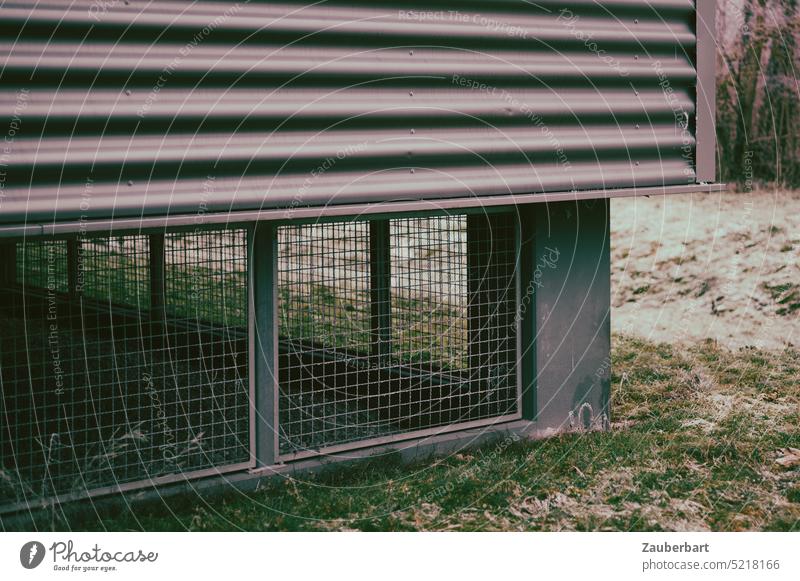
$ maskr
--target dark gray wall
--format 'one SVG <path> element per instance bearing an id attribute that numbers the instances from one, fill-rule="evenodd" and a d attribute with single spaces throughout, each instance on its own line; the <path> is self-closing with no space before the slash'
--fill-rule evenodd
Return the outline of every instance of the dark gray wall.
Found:
<path id="1" fill-rule="evenodd" d="M 531 419 L 535 419 L 537 430 L 599 429 L 607 427 L 609 422 L 608 408 L 610 385 L 610 291 L 609 206 L 608 199 L 538 205 L 523 217 L 523 290 L 524 326 L 529 347 L 522 355 L 526 371 L 525 413 Z"/>

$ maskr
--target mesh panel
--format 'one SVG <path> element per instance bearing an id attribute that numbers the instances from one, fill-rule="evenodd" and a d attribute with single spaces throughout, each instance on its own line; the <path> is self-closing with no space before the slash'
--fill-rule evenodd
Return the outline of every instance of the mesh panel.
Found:
<path id="1" fill-rule="evenodd" d="M 368 352 L 370 348 L 370 319 L 369 231 L 367 222 L 352 223 L 336 223 L 306 226 L 288 226 L 279 228 L 279 299 L 280 333 L 293 341 L 306 341 L 311 338 L 314 344 L 322 348 Z"/>
<path id="2" fill-rule="evenodd" d="M 11 256 L 17 261 L 0 301 L 2 407 L 0 504 L 249 461 L 247 238 L 243 230 L 218 231 L 31 241 L 18 244 Z M 511 215 L 475 216 L 459 215 L 287 226 L 278 229 L 279 410 L 279 454 L 314 453 L 334 446 L 518 414 L 515 308 L 516 223 Z"/>
<path id="3" fill-rule="evenodd" d="M 364 222 L 282 227 L 278 229 L 279 283 L 280 386 L 279 405 L 280 447 L 282 452 L 380 435 L 387 429 L 376 414 L 370 414 L 370 382 L 376 380 L 372 369 L 357 369 L 357 362 L 368 362 L 371 345 L 371 325 L 369 245 L 369 224 Z"/>
<path id="4" fill-rule="evenodd" d="M 149 263 L 149 241 L 147 236 L 135 235 L 81 239 L 77 245 L 77 268 L 76 289 L 88 299 L 94 299 L 115 304 L 144 308 L 149 308 L 150 294 Z"/>
<path id="5" fill-rule="evenodd" d="M 391 220 L 392 308 L 392 327 L 393 343 L 398 354 L 408 361 L 428 364 L 429 369 L 460 370 L 469 368 L 467 333 L 467 243 L 466 216 L 434 218 Z"/>
<path id="6" fill-rule="evenodd" d="M 16 272 L 17 280 L 22 284 L 33 287 L 50 288 L 57 292 L 66 292 L 68 287 L 67 268 L 67 242 L 63 240 L 35 240 L 17 245 L 16 258 L 17 267 Z"/>
<path id="7" fill-rule="evenodd" d="M 279 335 L 280 339 L 278 410 L 281 454 L 309 453 L 337 445 L 518 413 L 516 378 L 515 272 L 516 250 L 514 217 L 508 215 L 467 217 L 465 215 L 279 227 L 278 244 Z"/>
<path id="8" fill-rule="evenodd" d="M 247 311 L 246 241 L 242 230 L 187 235 L 96 237 L 74 241 L 76 260 L 69 260 L 64 241 L 51 244 L 65 249 L 55 259 L 41 249 L 51 245 L 42 241 L 18 243 L 16 281 L 2 289 L 0 324 L 4 329 L 0 343 L 2 477 L 0 481 L 0 505 L 42 497 L 249 461 L 249 401 L 246 321 Z M 55 262 L 54 272 L 68 272 L 67 262 L 75 264 L 73 293 L 67 284 L 51 285 L 29 273 L 47 272 L 49 260 Z"/>
<path id="9" fill-rule="evenodd" d="M 193 319 L 228 326 L 245 327 L 247 319 L 247 261 L 246 232 L 242 230 L 185 234 L 168 234 L 165 239 L 165 257 L 166 308 L 172 316 Z"/>

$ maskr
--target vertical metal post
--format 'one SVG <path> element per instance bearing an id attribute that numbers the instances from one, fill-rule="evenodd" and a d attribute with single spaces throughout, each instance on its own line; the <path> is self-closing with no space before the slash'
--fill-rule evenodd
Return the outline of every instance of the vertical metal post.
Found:
<path id="1" fill-rule="evenodd" d="M 251 401 L 251 437 L 253 458 L 256 467 L 263 467 L 275 464 L 278 447 L 277 419 L 279 386 L 278 369 L 279 346 L 278 339 L 278 298 L 277 285 L 278 261 L 277 226 L 268 222 L 260 222 L 248 231 L 249 305 L 249 325 Z"/>
<path id="2" fill-rule="evenodd" d="M 715 26 L 716 0 L 696 0 L 696 72 L 697 76 L 696 95 L 696 179 L 700 182 L 714 182 L 716 178 L 716 125 L 715 121 L 716 101 L 716 80 L 715 76 L 716 54 Z"/>
<path id="3" fill-rule="evenodd" d="M 382 365 L 389 360 L 391 353 L 392 331 L 391 300 L 391 263 L 390 230 L 389 220 L 374 220 L 370 223 L 370 280 L 371 302 L 371 335 L 372 355 Z"/>
<path id="4" fill-rule="evenodd" d="M 490 215 L 471 215 L 467 215 L 467 256 L 468 314 L 467 319 L 470 381 L 485 382 L 489 375 L 489 370 L 493 363 L 493 350 L 492 339 L 489 332 L 495 325 L 492 321 L 492 317 L 500 302 L 493 288 L 497 273 L 493 272 L 496 261 L 492 255 L 497 252 L 493 240 L 496 226 Z M 471 407 L 476 402 L 470 402 Z"/>
<path id="5" fill-rule="evenodd" d="M 67 241 L 67 272 L 68 296 L 72 299 L 77 299 L 80 294 L 81 286 L 80 282 L 81 278 L 79 269 L 81 268 L 79 261 L 80 241 L 76 238 L 72 238 Z"/>
<path id="6" fill-rule="evenodd" d="M 535 278 L 536 264 L 536 221 L 538 204 L 524 205 L 519 210 L 520 218 L 519 241 L 520 246 L 518 271 L 520 292 L 517 307 L 518 328 L 521 336 L 518 354 L 519 359 L 518 366 L 521 376 L 522 415 L 525 419 L 534 420 L 537 412 L 536 383 L 536 292 L 539 281 Z M 545 211 L 547 206 L 543 206 L 540 211 Z"/>
<path id="7" fill-rule="evenodd" d="M 482 416 L 515 414 L 519 412 L 516 405 L 520 395 L 518 376 L 514 373 L 515 382 L 508 381 L 516 363 L 517 342 L 515 312 L 517 294 L 517 284 L 514 270 L 516 259 L 516 218 L 509 212 L 487 214 L 468 214 L 466 222 L 466 232 L 468 311 L 467 321 L 468 337 L 469 379 L 473 382 L 465 405 Z"/>
<path id="8" fill-rule="evenodd" d="M 166 271 L 165 234 L 151 234 L 149 238 L 149 260 L 150 282 L 150 304 L 151 322 L 153 326 L 153 337 L 157 337 L 166 330 Z"/>
<path id="9" fill-rule="evenodd" d="M 14 284 L 16 281 L 16 243 L 12 242 L 11 243 L 5 242 L 0 245 L 0 285 L 7 286 Z"/>
<path id="10" fill-rule="evenodd" d="M 609 203 L 608 199 L 535 205 L 535 232 L 526 232 L 532 241 L 525 241 L 529 287 L 534 293 L 534 313 L 527 325 L 535 324 L 535 338 L 533 349 L 536 391 L 536 406 L 527 405 L 528 412 L 535 409 L 536 430 L 605 429 L 609 424 L 610 368 L 610 264 Z"/>
<path id="11" fill-rule="evenodd" d="M 492 367 L 513 365 L 514 361 L 505 361 L 504 357 L 515 350 L 507 342 L 516 334 L 504 332 L 514 325 L 514 301 L 516 294 L 516 285 L 513 274 L 514 262 L 509 257 L 514 255 L 515 235 L 509 235 L 515 228 L 513 215 L 509 213 L 492 214 L 471 214 L 467 216 L 467 247 L 468 323 L 470 368 L 473 372 L 473 379 L 487 380 L 491 375 Z"/>

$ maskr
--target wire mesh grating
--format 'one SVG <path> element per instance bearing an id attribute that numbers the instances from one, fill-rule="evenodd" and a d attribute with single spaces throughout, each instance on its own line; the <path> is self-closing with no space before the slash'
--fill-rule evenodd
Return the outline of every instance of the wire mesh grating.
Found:
<path id="1" fill-rule="evenodd" d="M 116 305 L 148 309 L 150 305 L 149 240 L 147 236 L 136 235 L 94 238 L 84 238 L 76 241 L 77 266 L 74 287 L 75 292 L 87 298 Z"/>
<path id="2" fill-rule="evenodd" d="M 167 475 L 250 465 L 248 347 L 248 255 L 246 230 L 223 230 L 27 241 L 10 248 L 15 267 L 3 269 L 1 321 L 7 331 L 0 342 L 3 429 L 0 434 L 3 464 L 0 504 L 145 480 Z M 368 445 L 371 440 L 519 415 L 516 361 L 516 220 L 511 214 L 484 216 L 451 215 L 282 226 L 278 228 L 278 455 L 314 454 L 341 445 Z"/>
<path id="3" fill-rule="evenodd" d="M 2 288 L 0 359 L 3 428 L 0 432 L 3 477 L 0 481 L 0 505 L 144 480 L 250 462 L 248 377 L 246 232 L 238 230 L 159 235 L 94 236 L 87 239 L 24 241 L 16 244 L 17 275 Z"/>
<path id="4" fill-rule="evenodd" d="M 247 238 L 245 230 L 227 230 L 218 232 L 174 233 L 165 235 L 165 263 L 166 309 L 172 317 L 191 319 L 228 327 L 245 328 L 247 321 Z"/>
<path id="5" fill-rule="evenodd" d="M 67 268 L 67 240 L 58 240 L 40 239 L 16 245 L 16 279 L 22 284 L 40 288 L 49 289 L 59 292 L 66 292 L 68 287 Z"/>
<path id="6" fill-rule="evenodd" d="M 285 455 L 315 453 L 330 447 L 515 414 L 519 412 L 516 372 L 516 221 L 510 214 L 485 216 L 460 215 L 284 226 L 278 229 L 279 359 L 279 394 L 278 399 L 279 453 Z"/>

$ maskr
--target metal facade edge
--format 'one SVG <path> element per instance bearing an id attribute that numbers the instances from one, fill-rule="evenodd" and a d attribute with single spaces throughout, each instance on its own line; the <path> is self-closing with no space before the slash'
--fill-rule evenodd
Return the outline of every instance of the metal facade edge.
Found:
<path id="1" fill-rule="evenodd" d="M 716 0 L 697 0 L 696 21 L 696 33 L 697 37 L 696 54 L 697 86 L 696 84 L 696 177 L 699 182 L 714 182 L 716 178 L 716 100 L 716 41 L 715 36 Z"/>
<path id="2" fill-rule="evenodd" d="M 706 183 L 701 184 L 568 192 L 513 195 L 515 194 L 458 198 L 385 202 L 369 205 L 333 205 L 322 207 L 311 207 L 208 214 L 204 217 L 202 228 L 240 228 L 249 223 L 260 221 L 290 222 L 297 223 L 324 218 L 342 218 L 355 216 L 372 218 L 407 213 L 434 213 L 449 210 L 471 210 L 579 200 L 670 195 L 693 193 L 713 193 L 727 190 L 726 183 Z M 172 228 L 197 228 L 197 215 L 177 215 L 146 218 L 130 218 L 36 224 L 0 225 L 0 238 L 18 238 L 44 236 L 68 236 L 77 233 L 111 232 L 115 234 L 130 231 L 142 232 L 155 229 Z"/>

